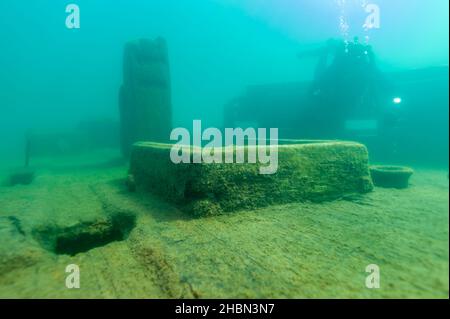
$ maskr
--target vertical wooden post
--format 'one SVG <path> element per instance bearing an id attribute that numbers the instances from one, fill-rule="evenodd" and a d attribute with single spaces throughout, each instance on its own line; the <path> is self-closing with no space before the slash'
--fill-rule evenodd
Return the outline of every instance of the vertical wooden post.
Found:
<path id="1" fill-rule="evenodd" d="M 138 141 L 150 141 L 167 142 L 170 136 L 171 124 L 171 97 L 170 74 L 166 41 L 160 37 L 155 40 L 143 39 L 127 43 L 124 50 L 123 69 L 123 84 L 120 90 L 119 99 L 121 123 L 121 143 L 123 156 L 129 157 L 132 144 Z"/>

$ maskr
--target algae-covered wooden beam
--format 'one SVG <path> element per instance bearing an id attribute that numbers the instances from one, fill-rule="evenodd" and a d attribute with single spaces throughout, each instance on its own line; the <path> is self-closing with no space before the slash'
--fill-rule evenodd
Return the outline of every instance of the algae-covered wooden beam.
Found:
<path id="1" fill-rule="evenodd" d="M 120 89 L 119 102 L 121 125 L 121 140 L 122 152 L 125 156 L 129 156 L 133 142 L 148 140 L 166 142 L 170 133 L 171 127 L 171 90 L 168 52 L 165 40 L 160 37 L 155 40 L 142 39 L 125 44 L 123 64 L 123 84 Z"/>
<path id="2" fill-rule="evenodd" d="M 351 194 L 370 192 L 373 188 L 368 167 L 368 153 L 366 147 L 360 143 L 337 141 L 289 141 L 278 146 L 278 168 L 275 174 L 261 174 L 259 169 L 262 164 L 256 163 L 230 164 L 220 163 L 206 164 L 208 163 L 190 164 L 186 163 L 174 164 L 169 157 L 172 145 L 148 142 L 134 143 L 130 165 L 130 173 L 136 184 L 138 190 L 150 192 L 174 204 L 184 211 L 194 216 L 204 216 L 228 213 L 244 209 L 253 209 L 275 204 L 309 201 L 318 202 L 332 200 Z M 235 148 L 224 148 L 223 152 L 236 152 Z M 191 148 L 193 154 L 199 150 Z"/>

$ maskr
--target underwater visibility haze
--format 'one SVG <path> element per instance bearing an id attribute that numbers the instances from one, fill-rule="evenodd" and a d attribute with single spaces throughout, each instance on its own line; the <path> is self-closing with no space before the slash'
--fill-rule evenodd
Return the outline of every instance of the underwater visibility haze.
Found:
<path id="1" fill-rule="evenodd" d="M 159 1 L 119 0 L 23 1 L 3 0 L 0 4 L 0 238 L 0 298 L 296 298 L 449 298 L 449 174 L 448 80 L 449 76 L 449 2 L 445 0 L 237 0 Z"/>

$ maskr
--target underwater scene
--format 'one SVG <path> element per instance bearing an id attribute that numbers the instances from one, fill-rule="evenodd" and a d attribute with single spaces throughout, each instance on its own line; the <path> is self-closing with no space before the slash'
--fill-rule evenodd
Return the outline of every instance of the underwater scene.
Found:
<path id="1" fill-rule="evenodd" d="M 445 0 L 147 0 L 26 0 L 1 0 L 0 5 L 0 253 L 0 299 L 10 299 L 449 299 L 449 2 Z"/>

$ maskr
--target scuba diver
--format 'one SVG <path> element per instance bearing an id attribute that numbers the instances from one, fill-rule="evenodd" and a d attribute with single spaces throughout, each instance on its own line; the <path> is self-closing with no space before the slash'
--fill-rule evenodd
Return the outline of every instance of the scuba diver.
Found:
<path id="1" fill-rule="evenodd" d="M 388 90 L 386 81 L 376 65 L 375 57 L 371 46 L 360 43 L 356 36 L 352 42 L 332 39 L 328 40 L 325 46 L 317 50 L 299 54 L 300 59 L 306 56 L 318 56 L 319 60 L 316 67 L 314 80 L 308 95 L 308 106 L 303 115 L 301 121 L 302 129 L 308 137 L 333 138 L 344 135 L 345 121 L 354 117 L 378 117 L 383 111 L 385 94 Z"/>

